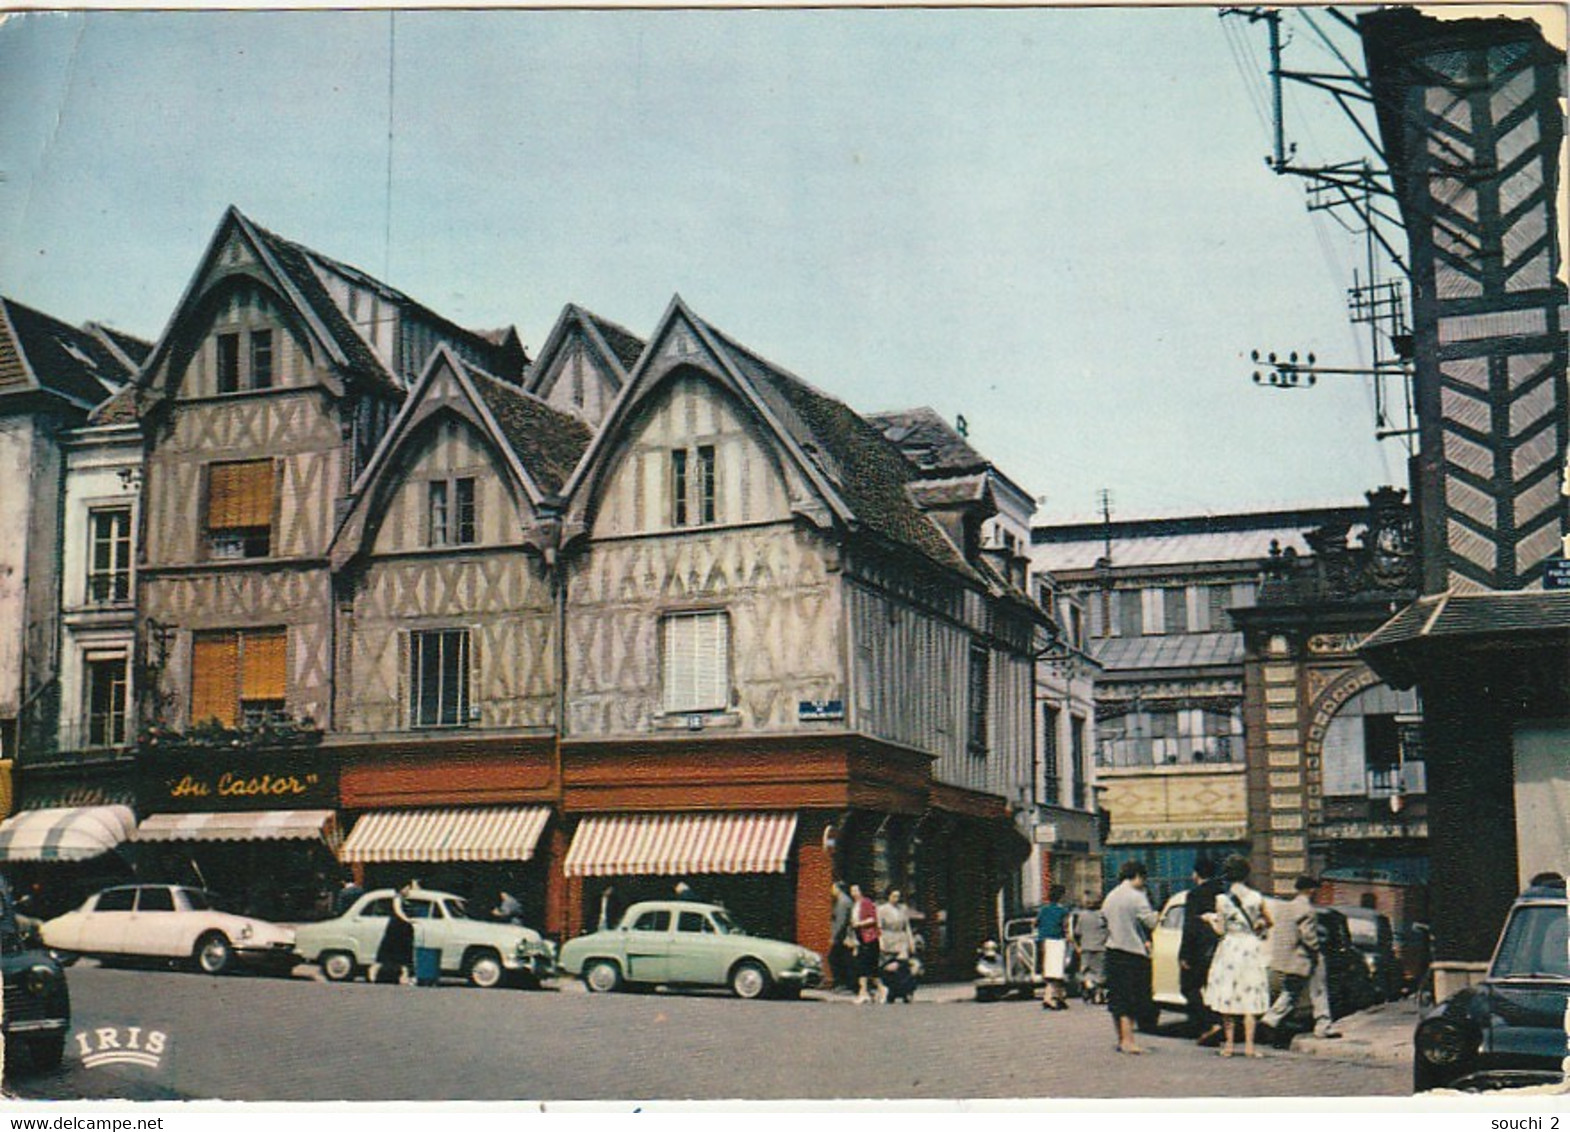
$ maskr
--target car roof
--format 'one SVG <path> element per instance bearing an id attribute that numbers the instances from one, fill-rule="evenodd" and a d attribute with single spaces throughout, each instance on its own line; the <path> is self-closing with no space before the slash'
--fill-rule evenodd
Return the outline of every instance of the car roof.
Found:
<path id="1" fill-rule="evenodd" d="M 669 900 L 661 900 L 641 901 L 634 904 L 628 909 L 629 913 L 639 910 L 660 909 L 682 910 L 727 911 L 720 905 L 708 902 L 687 900 L 673 899 Z"/>
<path id="2" fill-rule="evenodd" d="M 411 899 L 430 899 L 434 898 L 449 899 L 464 899 L 456 894 L 441 890 L 435 890 L 423 888 L 404 894 L 393 888 L 381 888 L 364 893 L 360 900 L 367 900 L 390 897 L 401 894 Z"/>

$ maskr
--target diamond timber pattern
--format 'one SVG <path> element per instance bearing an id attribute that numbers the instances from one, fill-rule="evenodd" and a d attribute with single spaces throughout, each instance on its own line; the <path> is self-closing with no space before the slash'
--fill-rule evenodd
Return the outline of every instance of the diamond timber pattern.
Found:
<path id="1" fill-rule="evenodd" d="M 1544 559 L 1557 552 L 1566 527 L 1566 503 L 1559 490 L 1569 429 L 1562 287 L 1551 278 L 1557 153 L 1563 130 L 1557 103 L 1558 67 L 1522 41 L 1464 49 L 1437 50 L 1409 61 L 1402 118 L 1408 167 L 1402 191 L 1413 247 L 1419 386 L 1424 411 L 1425 497 L 1444 503 L 1425 533 L 1426 590 L 1516 589 L 1540 584 Z"/>

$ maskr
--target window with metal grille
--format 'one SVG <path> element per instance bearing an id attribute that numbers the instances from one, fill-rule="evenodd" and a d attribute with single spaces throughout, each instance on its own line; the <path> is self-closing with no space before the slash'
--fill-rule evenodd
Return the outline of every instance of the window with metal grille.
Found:
<path id="1" fill-rule="evenodd" d="M 130 601 L 131 513 L 130 507 L 95 508 L 89 512 L 90 562 L 88 581 L 88 599 L 94 603 L 124 603 Z"/>
<path id="2" fill-rule="evenodd" d="M 988 720 L 990 697 L 990 653 L 984 644 L 973 644 L 970 649 L 968 700 L 968 750 L 972 755 L 985 756 L 988 752 Z"/>
<path id="3" fill-rule="evenodd" d="M 286 662 L 286 631 L 281 628 L 251 630 L 204 632 L 196 634 L 193 641 L 191 723 L 215 722 L 225 727 L 256 727 L 286 718 L 287 681 Z"/>
<path id="4" fill-rule="evenodd" d="M 93 748 L 125 746 L 127 735 L 127 659 L 123 655 L 107 658 L 89 659 L 86 663 L 87 705 L 87 746 Z"/>
<path id="5" fill-rule="evenodd" d="M 728 618 L 724 612 L 696 612 L 666 615 L 662 620 L 661 629 L 663 642 L 662 705 L 666 713 L 723 711 L 728 706 L 730 697 Z"/>
<path id="6" fill-rule="evenodd" d="M 206 520 L 209 558 L 220 559 L 267 557 L 271 552 L 271 537 L 274 514 L 274 467 L 271 459 L 213 464 L 208 467 Z"/>
<path id="7" fill-rule="evenodd" d="M 1051 707 L 1044 707 L 1042 730 L 1042 766 L 1043 772 L 1042 799 L 1044 803 L 1054 805 L 1061 802 L 1061 786 L 1058 739 L 1061 711 Z"/>
<path id="8" fill-rule="evenodd" d="M 462 727 L 468 722 L 470 693 L 470 643 L 468 629 L 444 629 L 411 632 L 409 698 L 411 727 Z"/>

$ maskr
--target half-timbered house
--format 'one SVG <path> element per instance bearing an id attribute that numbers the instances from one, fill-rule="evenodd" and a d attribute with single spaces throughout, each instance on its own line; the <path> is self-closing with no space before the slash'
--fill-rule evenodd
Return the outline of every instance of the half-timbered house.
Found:
<path id="1" fill-rule="evenodd" d="M 589 426 L 471 365 L 446 348 L 439 350 L 355 490 L 353 503 L 332 547 L 338 615 L 336 732 L 324 748 L 338 762 L 341 803 L 355 825 L 341 855 L 370 883 L 403 883 L 413 877 L 490 902 L 503 890 L 520 900 L 530 923 L 544 924 L 547 890 L 560 873 L 561 823 L 541 842 L 561 796 L 557 756 L 561 691 L 559 601 L 554 565 L 561 487 L 590 440 Z"/>
<path id="2" fill-rule="evenodd" d="M 966 956 L 986 931 L 996 893 L 1025 855 L 1007 803 L 1031 774 L 1032 648 L 1042 612 L 1021 593 L 1001 585 L 916 502 L 914 467 L 866 419 L 705 324 L 678 299 L 672 303 L 568 486 L 560 555 L 566 601 L 566 718 L 562 737 L 563 810 L 572 824 L 563 915 L 569 932 L 596 915 L 607 887 L 623 900 L 666 890 L 683 875 L 763 928 L 827 949 L 829 884 L 836 874 L 875 890 L 903 885 L 926 918 L 937 960 Z"/>
<path id="3" fill-rule="evenodd" d="M 138 605 L 144 664 L 144 718 L 161 736 L 146 746 L 141 841 L 168 843 L 182 867 L 249 875 L 250 850 L 231 843 L 332 840 L 334 769 L 296 750 L 272 758 L 263 753 L 335 728 L 335 624 L 327 550 L 353 483 L 388 427 L 409 386 L 439 346 L 516 381 L 526 361 L 515 332 L 487 336 L 464 330 L 364 273 L 272 234 L 230 208 L 138 381 L 146 444 Z M 304 871 L 280 878 L 254 901 L 261 910 L 289 911 L 287 893 L 311 889 L 314 880 Z M 245 756 L 229 766 L 216 751 L 232 750 L 243 732 Z"/>

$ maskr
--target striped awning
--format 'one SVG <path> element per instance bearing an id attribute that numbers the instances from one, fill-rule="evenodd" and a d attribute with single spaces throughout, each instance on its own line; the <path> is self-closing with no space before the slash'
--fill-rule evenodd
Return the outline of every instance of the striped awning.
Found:
<path id="1" fill-rule="evenodd" d="M 321 840 L 335 849 L 339 839 L 335 812 L 330 810 L 279 810 L 251 812 L 209 812 L 156 814 L 144 819 L 136 831 L 136 840 L 140 842 L 309 840 Z"/>
<path id="2" fill-rule="evenodd" d="M 40 809 L 20 812 L 0 823 L 0 861 L 83 861 L 97 857 L 114 849 L 132 835 L 136 825 L 132 809 L 122 805 Z"/>
<path id="3" fill-rule="evenodd" d="M 452 808 L 370 812 L 359 818 L 344 844 L 341 859 L 350 863 L 485 861 L 530 861 L 552 810 L 547 806 L 524 807 Z"/>
<path id="4" fill-rule="evenodd" d="M 700 814 L 605 816 L 587 818 L 580 824 L 564 862 L 565 874 L 572 876 L 784 873 L 787 867 L 797 823 L 796 813 L 706 813 Z"/>

